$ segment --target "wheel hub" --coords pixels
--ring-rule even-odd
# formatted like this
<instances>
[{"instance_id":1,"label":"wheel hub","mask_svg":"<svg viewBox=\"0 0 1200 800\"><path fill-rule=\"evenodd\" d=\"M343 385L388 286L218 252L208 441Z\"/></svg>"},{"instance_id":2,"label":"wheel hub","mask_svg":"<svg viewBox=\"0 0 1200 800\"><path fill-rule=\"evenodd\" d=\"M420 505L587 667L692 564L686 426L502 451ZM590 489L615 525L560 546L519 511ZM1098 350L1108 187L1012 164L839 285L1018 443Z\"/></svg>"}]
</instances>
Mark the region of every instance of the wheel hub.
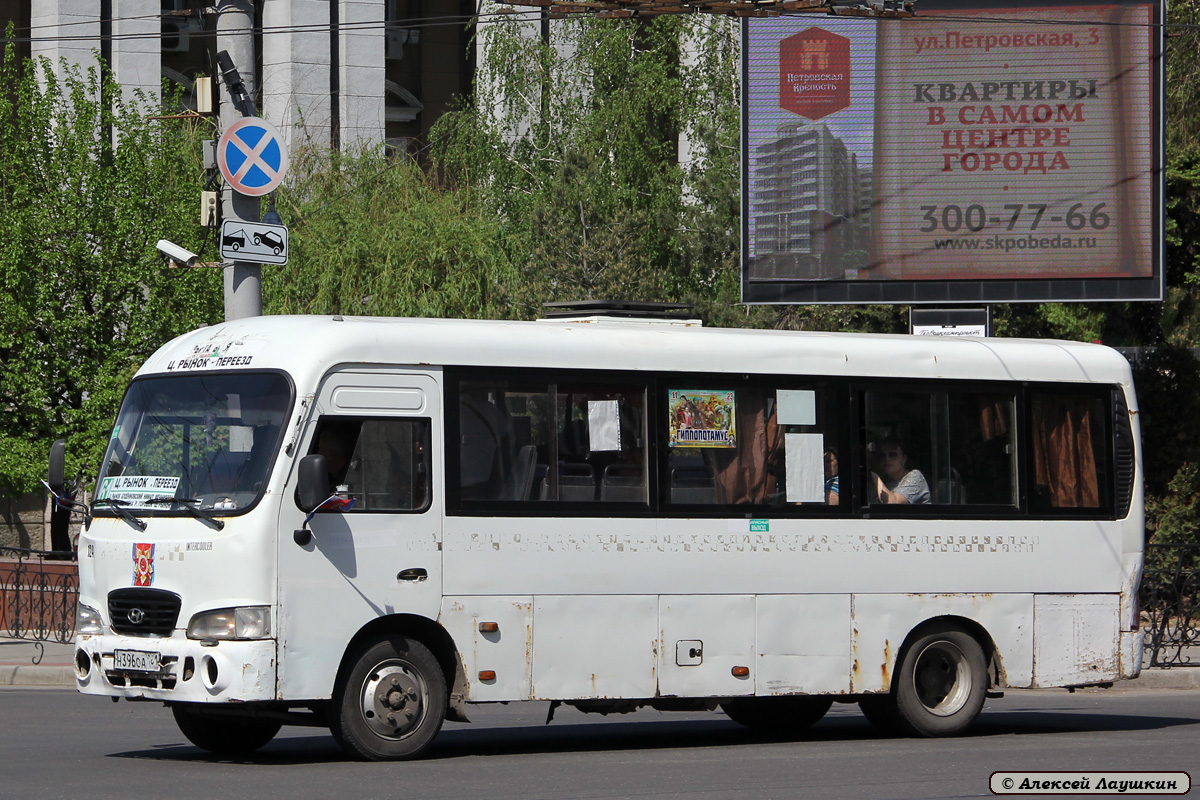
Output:
<instances>
[{"instance_id":1,"label":"wheel hub","mask_svg":"<svg viewBox=\"0 0 1200 800\"><path fill-rule=\"evenodd\" d=\"M402 738L410 734L422 717L423 709L424 686L419 676L402 663L382 664L368 675L363 687L361 708L364 719L370 729L379 736L387 738Z\"/></svg>"},{"instance_id":2,"label":"wheel hub","mask_svg":"<svg viewBox=\"0 0 1200 800\"><path fill-rule=\"evenodd\" d=\"M941 641L928 645L918 656L913 673L913 682L916 694L922 704L930 713L940 716L950 716L963 708L969 698L972 687L972 677L964 654L953 642Z\"/></svg>"}]
</instances>

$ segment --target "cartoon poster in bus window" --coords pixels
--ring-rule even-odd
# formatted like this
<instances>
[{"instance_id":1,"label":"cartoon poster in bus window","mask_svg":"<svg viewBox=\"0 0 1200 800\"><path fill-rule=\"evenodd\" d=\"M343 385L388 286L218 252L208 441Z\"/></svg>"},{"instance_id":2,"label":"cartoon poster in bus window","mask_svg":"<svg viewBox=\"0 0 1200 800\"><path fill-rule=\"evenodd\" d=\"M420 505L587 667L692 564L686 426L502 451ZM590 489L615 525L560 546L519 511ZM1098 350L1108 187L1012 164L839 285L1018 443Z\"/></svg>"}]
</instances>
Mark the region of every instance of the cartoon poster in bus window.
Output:
<instances>
[{"instance_id":1,"label":"cartoon poster in bus window","mask_svg":"<svg viewBox=\"0 0 1200 800\"><path fill-rule=\"evenodd\" d=\"M669 426L669 447L716 448L736 448L735 391L670 390L668 402Z\"/></svg>"}]
</instances>

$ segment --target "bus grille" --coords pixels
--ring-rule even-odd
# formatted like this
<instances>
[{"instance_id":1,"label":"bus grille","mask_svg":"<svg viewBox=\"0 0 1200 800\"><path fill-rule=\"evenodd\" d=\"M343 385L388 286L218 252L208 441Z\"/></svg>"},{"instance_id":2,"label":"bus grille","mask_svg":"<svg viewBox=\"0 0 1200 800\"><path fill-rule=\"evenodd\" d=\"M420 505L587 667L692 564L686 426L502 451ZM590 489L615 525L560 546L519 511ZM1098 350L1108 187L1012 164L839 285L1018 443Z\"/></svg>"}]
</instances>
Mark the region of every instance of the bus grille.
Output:
<instances>
[{"instance_id":1,"label":"bus grille","mask_svg":"<svg viewBox=\"0 0 1200 800\"><path fill-rule=\"evenodd\" d=\"M111 591L108 596L108 610L113 630L119 634L137 636L169 636L175 628L181 604L181 596L164 590L128 588Z\"/></svg>"},{"instance_id":2,"label":"bus grille","mask_svg":"<svg viewBox=\"0 0 1200 800\"><path fill-rule=\"evenodd\" d=\"M1117 518L1123 518L1128 515L1131 505L1135 474L1135 467L1134 454L1132 448L1122 448L1117 451L1116 476L1117 483L1116 514Z\"/></svg>"},{"instance_id":3,"label":"bus grille","mask_svg":"<svg viewBox=\"0 0 1200 800\"><path fill-rule=\"evenodd\" d=\"M1136 474L1136 467L1133 435L1127 406L1122 392L1118 389L1113 391L1114 397L1115 471L1115 504L1116 518L1121 519L1127 516L1130 509Z\"/></svg>"}]
</instances>

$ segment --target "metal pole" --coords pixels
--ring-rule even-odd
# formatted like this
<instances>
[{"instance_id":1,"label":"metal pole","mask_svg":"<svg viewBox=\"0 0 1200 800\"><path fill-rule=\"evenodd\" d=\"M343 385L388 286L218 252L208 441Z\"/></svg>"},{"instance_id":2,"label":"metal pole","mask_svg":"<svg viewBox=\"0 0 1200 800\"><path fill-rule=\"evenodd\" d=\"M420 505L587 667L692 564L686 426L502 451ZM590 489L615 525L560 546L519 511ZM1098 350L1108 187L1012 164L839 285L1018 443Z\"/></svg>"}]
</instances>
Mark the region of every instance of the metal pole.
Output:
<instances>
[{"instance_id":1,"label":"metal pole","mask_svg":"<svg viewBox=\"0 0 1200 800\"><path fill-rule=\"evenodd\" d=\"M217 49L226 51L237 67L250 98L255 97L256 75L256 63L253 32L254 14L253 0L220 0L216 3L217 19ZM261 277L261 264L235 261L224 268L224 286L225 320L259 316L262 312ZM259 222L259 198L243 195L226 186L222 191L222 217L226 220L236 219L253 222ZM243 117L243 112L222 81L221 86L220 123L223 131Z\"/></svg>"}]
</instances>

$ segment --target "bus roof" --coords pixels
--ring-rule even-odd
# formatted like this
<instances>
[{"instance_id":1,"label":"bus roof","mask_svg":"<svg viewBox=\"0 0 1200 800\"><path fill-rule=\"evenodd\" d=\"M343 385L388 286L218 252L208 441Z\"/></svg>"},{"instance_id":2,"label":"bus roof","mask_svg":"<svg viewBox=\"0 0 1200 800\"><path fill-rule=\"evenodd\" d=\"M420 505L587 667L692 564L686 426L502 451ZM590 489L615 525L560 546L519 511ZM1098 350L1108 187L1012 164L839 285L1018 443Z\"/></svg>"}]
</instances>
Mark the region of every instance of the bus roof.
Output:
<instances>
[{"instance_id":1,"label":"bus roof","mask_svg":"<svg viewBox=\"0 0 1200 800\"><path fill-rule=\"evenodd\" d=\"M1068 341L809 332L695 327L655 323L603 322L580 323L323 316L263 316L222 323L185 334L160 348L142 367L138 375L220 369L282 369L292 374L298 383L317 378L333 365L487 366L527 368L576 368L649 371L786 374L858 377L937 378L1105 383L1131 385L1131 372L1126 358L1106 346Z\"/></svg>"}]
</instances>

